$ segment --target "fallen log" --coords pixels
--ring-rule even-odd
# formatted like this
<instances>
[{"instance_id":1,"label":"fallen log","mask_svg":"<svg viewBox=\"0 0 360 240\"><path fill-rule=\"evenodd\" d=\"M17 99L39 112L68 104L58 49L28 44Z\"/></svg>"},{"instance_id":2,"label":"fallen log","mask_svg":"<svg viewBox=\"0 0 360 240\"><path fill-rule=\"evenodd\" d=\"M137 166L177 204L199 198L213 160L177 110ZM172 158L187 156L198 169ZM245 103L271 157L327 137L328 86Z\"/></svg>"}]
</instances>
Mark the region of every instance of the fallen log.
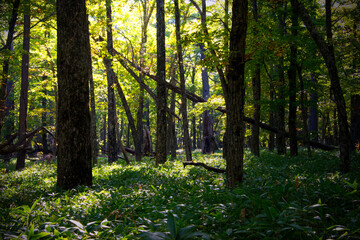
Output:
<instances>
[{"instance_id":1,"label":"fallen log","mask_svg":"<svg viewBox=\"0 0 360 240\"><path fill-rule=\"evenodd\" d=\"M14 144L12 144L12 142L18 135L18 133L13 134L9 139L4 141L5 142L0 143L0 155L4 155L20 151L21 150L28 150L32 149L28 147L28 146L34 135L41 131L45 131L54 137L54 136L47 128L43 127L40 127L30 132L25 135L25 138L20 141L19 140Z\"/></svg>"},{"instance_id":2,"label":"fallen log","mask_svg":"<svg viewBox=\"0 0 360 240\"><path fill-rule=\"evenodd\" d=\"M307 144L313 147L328 151L334 150L338 148L335 147L330 145L323 144L315 141L310 140L306 140L306 139L300 136L297 136L297 139L301 141L305 144ZM124 61L125 61L130 65L139 71L143 73L151 79L155 81L157 81L157 80L156 76L143 69L136 64L129 60L124 56L120 53L113 49L113 52L117 55ZM187 98L191 101L196 103L201 102L207 102L205 99L187 90L185 90L185 94ZM166 87L167 88L181 95L182 93L181 88L175 85L168 82L165 83ZM266 130L276 133L278 133L277 129L267 124L260 122L260 127ZM244 121L250 124L255 124L255 120L251 118L244 116ZM219 107L215 109L217 110L226 113L226 109L223 107ZM285 131L285 137L289 137L289 133ZM141 81L141 84L145 85L145 83Z\"/></svg>"},{"instance_id":3,"label":"fallen log","mask_svg":"<svg viewBox=\"0 0 360 240\"><path fill-rule=\"evenodd\" d=\"M199 162L187 161L188 162L183 162L184 169L187 165L200 166L206 169L206 170L218 173L225 173L226 171L227 170L217 168L207 165L204 163Z\"/></svg>"}]
</instances>

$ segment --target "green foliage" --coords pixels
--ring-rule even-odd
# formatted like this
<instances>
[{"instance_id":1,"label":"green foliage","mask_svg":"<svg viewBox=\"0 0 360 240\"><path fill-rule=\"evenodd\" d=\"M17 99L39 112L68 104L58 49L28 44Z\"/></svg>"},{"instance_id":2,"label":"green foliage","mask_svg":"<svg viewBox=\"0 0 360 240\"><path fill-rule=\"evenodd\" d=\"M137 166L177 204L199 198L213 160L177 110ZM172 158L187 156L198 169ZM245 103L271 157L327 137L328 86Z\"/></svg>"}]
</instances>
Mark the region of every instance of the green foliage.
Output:
<instances>
[{"instance_id":1,"label":"green foliage","mask_svg":"<svg viewBox=\"0 0 360 240\"><path fill-rule=\"evenodd\" d=\"M304 152L297 157L281 156L263 150L260 157L254 157L247 152L245 158L245 180L240 188L226 190L223 175L210 172L198 167L182 167L181 160L185 157L180 154L177 160L155 167L152 160L145 158L143 163L133 162L129 167L120 163L108 165L105 158L99 158L99 165L93 169L94 183L92 187L81 187L65 192L59 192L56 188L56 164L27 163L28 168L21 172L12 171L1 175L0 233L3 238L49 239L58 238L79 239L88 238L105 239L259 239L355 239L360 237L359 218L359 178L356 170L344 176L338 172L338 158L333 154L317 151L309 159ZM206 156L194 152L194 160L219 168L225 168L225 162L221 157L221 153ZM354 170L360 165L359 155L355 154L352 159ZM5 166L1 166L0 172L4 172ZM15 161L9 165L12 170Z\"/></svg>"}]
</instances>

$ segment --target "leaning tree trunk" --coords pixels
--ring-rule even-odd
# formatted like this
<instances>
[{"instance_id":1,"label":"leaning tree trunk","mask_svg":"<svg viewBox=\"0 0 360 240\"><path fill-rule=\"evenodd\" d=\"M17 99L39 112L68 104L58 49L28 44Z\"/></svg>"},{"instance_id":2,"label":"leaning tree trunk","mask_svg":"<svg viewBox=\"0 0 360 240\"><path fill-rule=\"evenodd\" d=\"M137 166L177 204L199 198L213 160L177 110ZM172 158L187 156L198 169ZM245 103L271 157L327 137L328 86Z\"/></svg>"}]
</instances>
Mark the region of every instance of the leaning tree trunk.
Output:
<instances>
[{"instance_id":1,"label":"leaning tree trunk","mask_svg":"<svg viewBox=\"0 0 360 240\"><path fill-rule=\"evenodd\" d=\"M291 0L293 6L297 9L298 13L316 44L324 60L328 70L331 83L331 90L334 96L334 100L336 104L338 113L339 130L340 134L339 138L340 144L340 167L342 172L346 172L350 171L350 161L351 141L348 122L347 119L346 105L339 79L338 69L337 69L332 37L331 10L331 0L325 0L326 18L326 27L327 43L323 38L318 29L309 15L308 11L305 8L298 0Z\"/></svg>"},{"instance_id":2,"label":"leaning tree trunk","mask_svg":"<svg viewBox=\"0 0 360 240\"><path fill-rule=\"evenodd\" d=\"M30 39L30 0L26 0L24 3L25 12L24 13L24 27L23 48L24 52L22 56L21 84L20 100L19 121L19 141L23 141L26 135L27 121L28 99L29 75L29 61ZM16 165L16 170L24 169L25 165L26 150L25 149L18 152L18 155Z\"/></svg>"},{"instance_id":3,"label":"leaning tree trunk","mask_svg":"<svg viewBox=\"0 0 360 240\"><path fill-rule=\"evenodd\" d=\"M234 187L243 181L243 153L245 132L244 129L244 109L245 87L244 81L245 79L245 43L247 27L248 4L248 0L234 0L232 9L233 13L232 18L232 28L230 34L230 49L229 66L227 74L227 81L222 80L222 85L224 92L226 107L227 111L226 122L226 183L227 187Z\"/></svg>"},{"instance_id":4,"label":"leaning tree trunk","mask_svg":"<svg viewBox=\"0 0 360 240\"><path fill-rule=\"evenodd\" d=\"M9 94L9 91L7 91L7 83L9 79L8 78L9 66L10 56L4 56L3 67L2 65L3 69L2 75L0 75L1 84L0 85L0 134L1 132L5 115L5 110L4 112L6 100ZM6 50L10 51L12 46L14 31L15 33L15 26L17 19L18 13L18 9L20 4L20 0L15 0L13 3L13 8L11 18L9 22L9 29L7 33L7 37L6 42L4 48L0 51L6 51ZM3 56L0 57L3 58Z\"/></svg>"},{"instance_id":5,"label":"leaning tree trunk","mask_svg":"<svg viewBox=\"0 0 360 240\"><path fill-rule=\"evenodd\" d=\"M165 53L165 27L164 0L156 0L157 6L156 21L157 19L157 77L158 81L157 86L157 123L156 130L157 128L156 155L156 165L161 164L166 162L166 148L166 138L167 134L166 111L167 102L166 89L165 82L166 84L165 75L166 68Z\"/></svg>"},{"instance_id":6,"label":"leaning tree trunk","mask_svg":"<svg viewBox=\"0 0 360 240\"><path fill-rule=\"evenodd\" d=\"M70 189L80 185L92 186L92 166L91 161L92 157L91 140L91 121L89 109L89 82L91 74L89 31L85 0L81 1L65 0L58 0L56 8L57 10L57 37L58 55L57 59L58 79L58 93L59 99L58 103L57 134L58 145L57 152L58 156L57 179L57 186L63 189Z\"/></svg>"}]
</instances>

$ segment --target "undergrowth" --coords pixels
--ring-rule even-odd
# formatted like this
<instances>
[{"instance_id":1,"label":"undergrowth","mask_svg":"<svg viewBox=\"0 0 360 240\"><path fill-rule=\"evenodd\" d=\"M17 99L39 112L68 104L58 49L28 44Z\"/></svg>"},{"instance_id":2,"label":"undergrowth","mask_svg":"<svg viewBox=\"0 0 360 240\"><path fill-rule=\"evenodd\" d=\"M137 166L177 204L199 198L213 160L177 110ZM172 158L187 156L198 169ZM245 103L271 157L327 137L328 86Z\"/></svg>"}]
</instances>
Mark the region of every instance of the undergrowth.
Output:
<instances>
[{"instance_id":1,"label":"undergrowth","mask_svg":"<svg viewBox=\"0 0 360 240\"><path fill-rule=\"evenodd\" d=\"M98 166L93 169L93 187L81 187L68 191L57 191L56 186L56 164L39 164L27 162L27 168L19 172L14 170L15 160L11 161L9 173L5 173L5 166L1 165L0 189L1 193L0 211L0 238L9 239L169 239L360 239L360 195L358 189L360 162L358 153L354 155L352 161L352 172L340 175L338 157L334 154L317 150L310 159L303 153L296 157L282 156L263 150L260 157L255 157L246 152L244 165L245 179L241 186L235 189L225 189L225 175L210 172L198 167L188 166L185 169L181 163L183 156L158 167L154 166L154 160L146 158L140 163L134 161L128 166L121 162L109 166L104 158L100 158ZM226 168L220 153L205 156L195 152L194 161L203 162L215 167Z\"/></svg>"}]
</instances>

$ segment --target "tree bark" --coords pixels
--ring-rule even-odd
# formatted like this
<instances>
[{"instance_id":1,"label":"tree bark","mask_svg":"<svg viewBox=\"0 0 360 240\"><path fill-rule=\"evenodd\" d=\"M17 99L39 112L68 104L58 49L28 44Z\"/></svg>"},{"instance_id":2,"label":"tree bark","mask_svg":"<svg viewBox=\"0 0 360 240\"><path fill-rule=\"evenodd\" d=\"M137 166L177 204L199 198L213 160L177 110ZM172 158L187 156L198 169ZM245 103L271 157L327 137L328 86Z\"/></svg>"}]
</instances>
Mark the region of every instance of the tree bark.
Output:
<instances>
[{"instance_id":1,"label":"tree bark","mask_svg":"<svg viewBox=\"0 0 360 240\"><path fill-rule=\"evenodd\" d=\"M57 37L58 55L57 59L58 79L58 127L57 131L58 149L57 186L63 189L70 189L82 185L92 186L92 166L91 161L92 157L91 140L91 121L89 109L89 82L91 74L89 31L85 0L80 1L64 0L58 0L56 8L57 10Z\"/></svg>"},{"instance_id":2,"label":"tree bark","mask_svg":"<svg viewBox=\"0 0 360 240\"><path fill-rule=\"evenodd\" d=\"M1 79L0 84L0 134L3 126L3 122L5 115L5 105L7 97L10 94L7 90L8 75L9 69L10 55L4 55L3 70L2 75L0 75ZM5 45L1 51L10 51L12 45L15 28L16 20L17 22L18 13L18 9L20 4L20 0L16 0L13 2L13 6L11 18L9 22L9 28Z\"/></svg>"},{"instance_id":3,"label":"tree bark","mask_svg":"<svg viewBox=\"0 0 360 240\"><path fill-rule=\"evenodd\" d=\"M307 99L307 95L304 86L304 82L301 71L301 66L300 68L299 64L297 69L299 78L300 88L301 93L300 94L300 103L301 113L303 124L303 132L304 138L308 143L310 140L310 136L308 128L308 109L306 106ZM310 144L307 144L307 146L308 156L311 157L311 149Z\"/></svg>"},{"instance_id":4,"label":"tree bark","mask_svg":"<svg viewBox=\"0 0 360 240\"><path fill-rule=\"evenodd\" d=\"M338 113L339 130L340 134L339 138L340 144L340 169L342 172L346 172L350 171L350 161L351 141L348 122L347 120L346 105L339 79L334 50L333 43L332 35L331 14L331 0L325 0L326 18L326 26L327 44L310 17L308 12L303 5L297 0L291 0L293 6L297 9L298 13L316 44L324 60L328 70L331 83L331 90L334 96L334 100L336 104Z\"/></svg>"},{"instance_id":5,"label":"tree bark","mask_svg":"<svg viewBox=\"0 0 360 240\"><path fill-rule=\"evenodd\" d=\"M359 152L360 148L360 96L359 94L355 94L351 96L351 134L352 140L354 145Z\"/></svg>"},{"instance_id":6,"label":"tree bark","mask_svg":"<svg viewBox=\"0 0 360 240\"><path fill-rule=\"evenodd\" d=\"M95 88L94 86L93 75L91 71L90 84L89 82L90 92L91 101L90 99L91 117L91 132L92 152L92 164L95 165L97 164L97 160L98 154L99 149L97 139L97 129L96 124L97 120L96 111L95 105L96 107L95 92Z\"/></svg>"},{"instance_id":7,"label":"tree bark","mask_svg":"<svg viewBox=\"0 0 360 240\"><path fill-rule=\"evenodd\" d=\"M297 109L296 96L296 77L297 55L297 49L296 42L292 41L290 44L290 65L288 70L289 88L289 109L288 122L290 138L290 155L294 156L298 155L298 147L296 135L296 113ZM297 39L298 18L296 10L292 12L291 19L291 32L293 39Z\"/></svg>"},{"instance_id":8,"label":"tree bark","mask_svg":"<svg viewBox=\"0 0 360 240\"><path fill-rule=\"evenodd\" d=\"M313 87L313 89L310 94L310 99L311 105L309 113L310 114L309 119L309 127L310 135L312 140L317 142L319 141L318 134L319 136L318 129L318 99L316 87L317 83L317 80L314 74L312 72L311 74L311 80Z\"/></svg>"},{"instance_id":9,"label":"tree bark","mask_svg":"<svg viewBox=\"0 0 360 240\"><path fill-rule=\"evenodd\" d=\"M164 0L156 0L157 6L156 21L157 19L157 80L158 78L157 87L157 124L156 128L157 130L156 153L156 165L162 164L166 162L167 149L166 144L167 129L166 118L166 109L167 101L165 79L166 64L165 59L165 27Z\"/></svg>"},{"instance_id":10,"label":"tree bark","mask_svg":"<svg viewBox=\"0 0 360 240\"><path fill-rule=\"evenodd\" d=\"M187 113L187 99L185 93L186 88L185 87L186 82L185 78L185 74L183 62L183 53L181 41L180 28L181 23L180 22L180 13L178 0L174 0L175 10L175 20L176 32L177 54L178 63L180 78L180 87L182 92L181 97L181 111L182 117L183 137L183 141L185 150L186 160L187 161L192 161L190 140L189 131L189 127Z\"/></svg>"},{"instance_id":11,"label":"tree bark","mask_svg":"<svg viewBox=\"0 0 360 240\"><path fill-rule=\"evenodd\" d=\"M24 52L22 56L21 82L20 102L19 119L19 140L21 141L25 138L26 134L27 122L28 98L29 78L29 61L30 39L30 0L26 0L24 3L24 25L23 48ZM16 170L22 170L25 166L25 162L26 152L27 151L23 150L18 152L17 162L16 163Z\"/></svg>"},{"instance_id":12,"label":"tree bark","mask_svg":"<svg viewBox=\"0 0 360 240\"><path fill-rule=\"evenodd\" d=\"M112 24L112 15L111 0L106 0L107 29L107 49L110 57L104 57L104 63L106 68L107 78L108 112L108 162L111 163L116 162L118 153L117 151L116 132L116 105L114 89L115 74L112 68L112 51L113 47Z\"/></svg>"},{"instance_id":13,"label":"tree bark","mask_svg":"<svg viewBox=\"0 0 360 240\"><path fill-rule=\"evenodd\" d=\"M222 80L221 83L223 88L227 112L226 121L226 187L234 187L243 181L243 159L244 137L245 134L244 129L244 108L245 88L244 84L245 76L245 44L247 27L248 5L248 0L234 0L232 7L232 28L230 34L230 49L229 66L227 74L227 81Z\"/></svg>"}]
</instances>

